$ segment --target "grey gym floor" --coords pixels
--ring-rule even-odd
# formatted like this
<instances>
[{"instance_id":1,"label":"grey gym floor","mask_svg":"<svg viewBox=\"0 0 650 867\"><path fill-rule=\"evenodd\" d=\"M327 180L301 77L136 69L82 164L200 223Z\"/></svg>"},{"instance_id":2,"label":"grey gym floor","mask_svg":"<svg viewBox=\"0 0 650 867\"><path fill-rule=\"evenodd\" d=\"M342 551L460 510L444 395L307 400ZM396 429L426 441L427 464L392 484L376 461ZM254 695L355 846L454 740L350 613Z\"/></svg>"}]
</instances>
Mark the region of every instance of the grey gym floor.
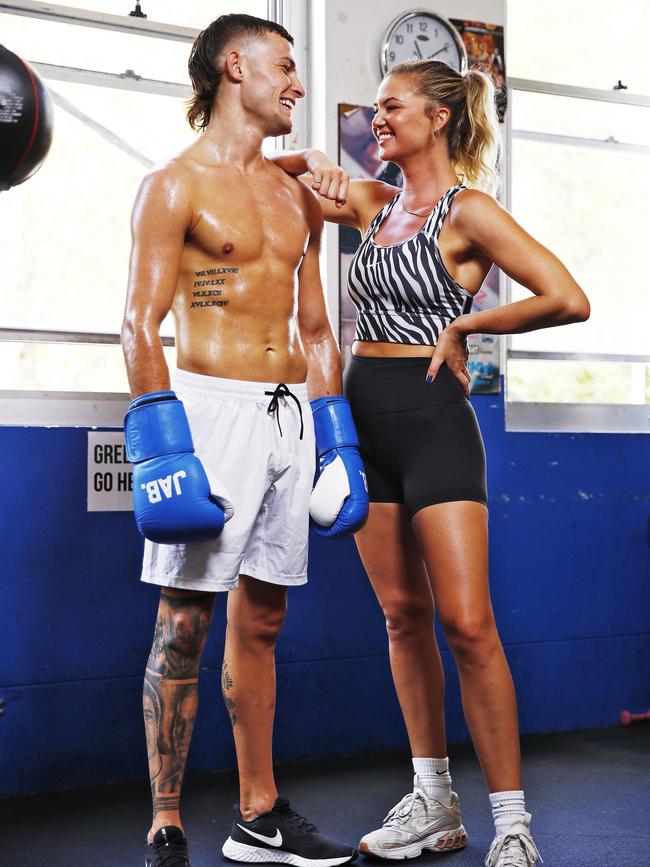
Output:
<instances>
[{"instance_id":1,"label":"grey gym floor","mask_svg":"<svg viewBox=\"0 0 650 867\"><path fill-rule=\"evenodd\" d=\"M650 863L650 723L628 727L523 737L527 806L533 814L533 832L547 867L647 867ZM101 787L82 791L0 800L0 866L5 867L142 867L144 862L142 842L149 818L148 788L144 782ZM411 779L409 755L394 753L278 767L279 791L324 832L345 841L357 841L365 831L377 827L390 807L410 788ZM236 794L236 776L231 772L190 777L186 780L183 813L193 867L210 867L223 864L221 845L229 831ZM481 867L493 835L488 801L480 770L471 747L464 745L450 748L454 787L459 793L470 844L462 851L440 855L426 854L417 862L428 867ZM354 867L375 867L379 862L360 857Z\"/></svg>"}]
</instances>

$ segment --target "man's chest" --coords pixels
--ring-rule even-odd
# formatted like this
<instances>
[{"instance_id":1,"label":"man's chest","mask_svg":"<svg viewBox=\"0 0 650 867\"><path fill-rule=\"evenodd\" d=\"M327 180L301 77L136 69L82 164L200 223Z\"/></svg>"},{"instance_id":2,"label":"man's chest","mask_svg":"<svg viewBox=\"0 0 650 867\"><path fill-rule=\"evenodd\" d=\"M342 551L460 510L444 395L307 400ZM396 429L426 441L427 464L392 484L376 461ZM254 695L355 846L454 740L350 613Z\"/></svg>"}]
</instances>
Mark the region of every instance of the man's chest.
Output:
<instances>
[{"instance_id":1,"label":"man's chest","mask_svg":"<svg viewBox=\"0 0 650 867\"><path fill-rule=\"evenodd\" d=\"M240 184L230 182L220 185L220 189L212 191L205 190L194 206L194 219L191 235L192 243L212 258L221 259L225 257L243 261L254 261L268 256L290 265L296 265L304 254L309 232L308 224L300 202L292 191L283 186L272 187L268 185Z\"/></svg>"}]
</instances>

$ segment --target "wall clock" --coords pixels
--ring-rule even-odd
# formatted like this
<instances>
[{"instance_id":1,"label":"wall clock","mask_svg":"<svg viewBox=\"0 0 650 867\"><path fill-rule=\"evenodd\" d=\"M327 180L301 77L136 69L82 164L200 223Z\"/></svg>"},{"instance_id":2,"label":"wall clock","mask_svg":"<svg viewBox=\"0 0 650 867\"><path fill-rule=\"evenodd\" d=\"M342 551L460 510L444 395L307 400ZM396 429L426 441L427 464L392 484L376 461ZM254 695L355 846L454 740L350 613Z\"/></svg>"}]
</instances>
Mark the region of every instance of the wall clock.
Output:
<instances>
[{"instance_id":1,"label":"wall clock","mask_svg":"<svg viewBox=\"0 0 650 867\"><path fill-rule=\"evenodd\" d=\"M425 10L412 10L397 17L388 27L381 50L380 60L382 75L387 74L395 65L408 60L431 59L444 61L460 73L467 69L467 56L463 40L454 26L445 18L435 13Z\"/></svg>"}]
</instances>

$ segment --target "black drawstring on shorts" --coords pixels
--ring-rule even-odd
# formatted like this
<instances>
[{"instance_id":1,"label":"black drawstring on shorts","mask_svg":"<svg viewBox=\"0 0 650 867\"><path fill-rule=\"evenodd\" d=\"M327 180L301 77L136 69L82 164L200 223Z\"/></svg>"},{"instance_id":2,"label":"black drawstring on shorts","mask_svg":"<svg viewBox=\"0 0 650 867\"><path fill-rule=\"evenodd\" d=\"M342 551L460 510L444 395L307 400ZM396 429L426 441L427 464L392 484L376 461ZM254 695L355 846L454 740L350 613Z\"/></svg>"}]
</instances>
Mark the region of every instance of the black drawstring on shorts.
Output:
<instances>
[{"instance_id":1,"label":"black drawstring on shorts","mask_svg":"<svg viewBox=\"0 0 650 867\"><path fill-rule=\"evenodd\" d=\"M270 415L275 413L281 437L283 435L281 428L279 416L279 398L291 397L297 405L300 416L301 427L300 432L300 439L303 438L304 427L302 409L299 399L291 392L286 384L282 383L277 385L274 391L264 391L265 395L272 396L266 411Z\"/></svg>"}]
</instances>

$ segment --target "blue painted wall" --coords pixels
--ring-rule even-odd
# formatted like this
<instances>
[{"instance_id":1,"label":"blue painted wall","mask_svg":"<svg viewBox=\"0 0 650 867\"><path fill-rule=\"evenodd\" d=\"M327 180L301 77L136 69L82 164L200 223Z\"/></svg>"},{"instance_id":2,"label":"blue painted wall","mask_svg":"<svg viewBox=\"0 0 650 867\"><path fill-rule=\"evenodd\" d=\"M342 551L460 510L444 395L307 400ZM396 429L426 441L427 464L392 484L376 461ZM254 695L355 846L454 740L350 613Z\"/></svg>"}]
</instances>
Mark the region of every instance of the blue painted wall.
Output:
<instances>
[{"instance_id":1,"label":"blue painted wall","mask_svg":"<svg viewBox=\"0 0 650 867\"><path fill-rule=\"evenodd\" d=\"M130 513L86 513L86 430L0 428L2 495L0 506L2 541L0 691L6 710L0 718L0 794L55 790L106 781L146 777L144 736L141 721L141 678L154 624L158 590L137 582L141 544ZM620 708L646 709L650 701L650 550L648 534L650 459L646 436L505 433L501 397L474 397L489 456L492 590L496 615L517 686L522 732L538 732L615 724ZM313 538L309 586L291 591L289 617L278 647L278 709L276 727L276 757L281 760L378 750L407 744L389 673L383 621L351 540L328 542ZM218 678L223 640L225 601L222 597L203 665L200 711L190 758L191 770L229 767L235 763L229 724L221 703ZM448 682L448 733L451 741L467 739L453 663L442 639Z\"/></svg>"}]
</instances>

